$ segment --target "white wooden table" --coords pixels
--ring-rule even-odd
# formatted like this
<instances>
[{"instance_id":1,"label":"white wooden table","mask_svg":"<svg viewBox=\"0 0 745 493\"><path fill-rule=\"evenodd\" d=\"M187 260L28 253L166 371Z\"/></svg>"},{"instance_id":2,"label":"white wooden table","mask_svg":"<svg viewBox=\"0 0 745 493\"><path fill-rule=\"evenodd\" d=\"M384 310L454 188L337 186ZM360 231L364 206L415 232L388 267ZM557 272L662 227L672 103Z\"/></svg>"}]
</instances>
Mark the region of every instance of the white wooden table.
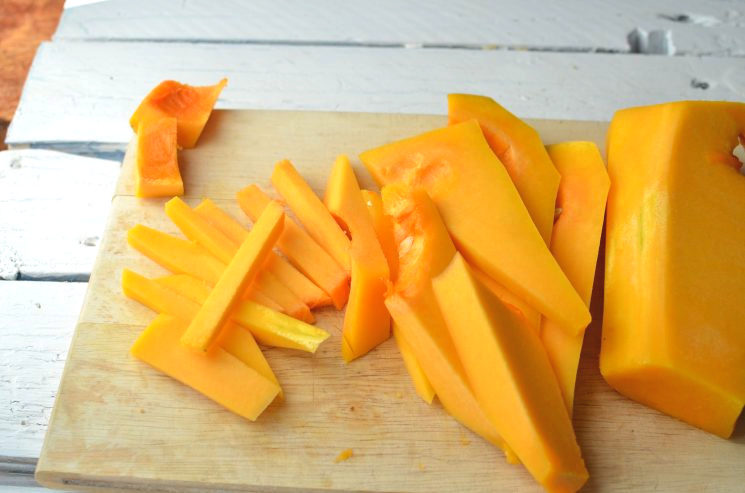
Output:
<instances>
[{"instance_id":1,"label":"white wooden table","mask_svg":"<svg viewBox=\"0 0 745 493\"><path fill-rule=\"evenodd\" d=\"M0 358L0 488L34 490L32 475L105 218L124 147L131 135L127 120L139 100L156 82L169 78L200 84L230 78L217 107L436 113L446 113L445 94L458 91L488 94L523 117L608 120L618 107L682 99L745 100L745 4L737 0L677 0L615 2L592 0L546 3L535 0L472 1L465 8L446 1L279 0L231 1L114 0L66 9L53 40L40 46L6 139L12 150L0 154L0 279Z\"/></svg>"}]
</instances>

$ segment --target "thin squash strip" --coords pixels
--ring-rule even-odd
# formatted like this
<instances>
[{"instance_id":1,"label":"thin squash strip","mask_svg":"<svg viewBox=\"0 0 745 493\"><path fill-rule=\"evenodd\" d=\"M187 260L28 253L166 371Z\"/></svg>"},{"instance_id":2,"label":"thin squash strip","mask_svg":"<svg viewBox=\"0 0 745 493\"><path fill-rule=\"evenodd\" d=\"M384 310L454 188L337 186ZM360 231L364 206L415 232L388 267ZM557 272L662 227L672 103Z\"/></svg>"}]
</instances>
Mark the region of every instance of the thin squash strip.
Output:
<instances>
[{"instance_id":1,"label":"thin squash strip","mask_svg":"<svg viewBox=\"0 0 745 493\"><path fill-rule=\"evenodd\" d=\"M314 240L290 218L286 217L284 230L278 241L277 246L286 255L290 262L325 292L329 295L337 309L341 309L347 301L349 293L349 274ZM251 185L238 192L237 200L244 213L254 222L272 199L255 185Z\"/></svg>"},{"instance_id":2,"label":"thin squash strip","mask_svg":"<svg viewBox=\"0 0 745 493\"><path fill-rule=\"evenodd\" d=\"M202 354L193 351L179 344L179 340L186 327L187 323L177 317L161 314L144 330L130 350L132 355L177 380L194 389L233 412L252 421L256 420L259 416L280 392L279 387L231 354L219 347Z\"/></svg>"},{"instance_id":3,"label":"thin squash strip","mask_svg":"<svg viewBox=\"0 0 745 493\"><path fill-rule=\"evenodd\" d=\"M349 253L351 246L350 240L315 193L296 170L290 161L284 160L276 164L271 179L273 186L282 197L314 240L326 250L342 268L349 272L351 268Z\"/></svg>"},{"instance_id":4,"label":"thin squash strip","mask_svg":"<svg viewBox=\"0 0 745 493\"><path fill-rule=\"evenodd\" d=\"M394 321L393 326L393 334L406 368L410 376L416 392L426 403L431 404L436 394L434 389L417 359L411 347L405 339L401 331Z\"/></svg>"},{"instance_id":5,"label":"thin squash strip","mask_svg":"<svg viewBox=\"0 0 745 493\"><path fill-rule=\"evenodd\" d=\"M181 342L188 347L205 351L219 334L219 330L229 318L233 308L239 303L242 294L257 275L280 234L283 226L284 214L280 205L273 201L265 209L246 239L236 253L213 289L181 338Z\"/></svg>"},{"instance_id":6,"label":"thin squash strip","mask_svg":"<svg viewBox=\"0 0 745 493\"><path fill-rule=\"evenodd\" d=\"M201 215L197 213L177 196L165 203L165 210L170 219L176 224L186 237L200 244L222 262L228 264L237 252L240 244L234 241ZM309 308L305 303L287 287L277 280L273 273L262 269L248 289L246 295L250 296L252 292L259 291L282 307L284 312L302 320L310 322L314 320ZM270 257L273 252L269 252Z\"/></svg>"},{"instance_id":7,"label":"thin squash strip","mask_svg":"<svg viewBox=\"0 0 745 493\"><path fill-rule=\"evenodd\" d=\"M328 295L285 259L272 252L269 257L265 266L278 280L292 291L310 308L331 305L332 301ZM248 234L248 230L226 212L209 199L205 199L193 210L220 230L236 244L240 244Z\"/></svg>"},{"instance_id":8,"label":"thin squash strip","mask_svg":"<svg viewBox=\"0 0 745 493\"><path fill-rule=\"evenodd\" d=\"M141 303L157 313L163 313L177 317L188 323L196 314L203 300L197 301L185 296L189 292L180 292L169 288L168 283L163 283L145 277L125 268L122 273L122 288L125 295ZM279 386L279 383L250 331L231 322L220 335L218 345L266 378ZM199 289L200 285L205 288L204 297L205 299L210 289L200 281L185 275L168 277L187 278L193 280L193 285ZM280 398L284 397L280 386Z\"/></svg>"}]
</instances>

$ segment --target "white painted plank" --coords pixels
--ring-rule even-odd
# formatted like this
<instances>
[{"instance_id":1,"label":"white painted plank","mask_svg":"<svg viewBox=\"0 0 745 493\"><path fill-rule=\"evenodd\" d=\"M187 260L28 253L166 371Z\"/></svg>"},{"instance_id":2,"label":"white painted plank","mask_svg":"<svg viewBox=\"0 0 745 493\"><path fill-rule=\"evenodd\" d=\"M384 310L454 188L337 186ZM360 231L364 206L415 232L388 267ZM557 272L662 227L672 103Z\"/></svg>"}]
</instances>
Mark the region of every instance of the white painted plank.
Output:
<instances>
[{"instance_id":1,"label":"white painted plank","mask_svg":"<svg viewBox=\"0 0 745 493\"><path fill-rule=\"evenodd\" d=\"M218 103L219 108L295 109L440 114L446 113L446 93L459 91L489 94L522 117L594 120L608 120L619 107L683 99L745 100L745 64L725 58L625 55L441 49L402 49L394 48L282 46L227 44L57 42L42 45L31 69L22 98L6 139L10 145L48 145L61 142L72 152L97 148L89 143L115 143L122 148L132 135L127 119L143 96L158 82L169 77L194 84L213 83L226 75L230 80ZM708 89L694 88L696 80Z\"/></svg>"},{"instance_id":2,"label":"white painted plank","mask_svg":"<svg viewBox=\"0 0 745 493\"><path fill-rule=\"evenodd\" d=\"M0 151L0 279L30 279L87 280L91 270L97 249L98 239L103 231L120 166L118 162L80 157L46 150Z\"/></svg>"},{"instance_id":3,"label":"white painted plank","mask_svg":"<svg viewBox=\"0 0 745 493\"><path fill-rule=\"evenodd\" d=\"M540 50L609 51L628 52L627 34L634 29L669 31L678 53L691 54L745 55L745 5L739 0L678 0L646 1L576 0L569 2L547 2L540 0L479 0L466 3L443 0L378 0L374 2L363 0L274 0L232 1L186 0L179 2L164 0L115 0L67 10L62 17L55 40L129 40L210 41L273 43L415 44L428 46L517 47Z\"/></svg>"},{"instance_id":4,"label":"white painted plank","mask_svg":"<svg viewBox=\"0 0 745 493\"><path fill-rule=\"evenodd\" d=\"M0 457L20 459L38 457L69 345L88 283L33 282L25 281L0 281L0 438Z\"/></svg>"}]
</instances>

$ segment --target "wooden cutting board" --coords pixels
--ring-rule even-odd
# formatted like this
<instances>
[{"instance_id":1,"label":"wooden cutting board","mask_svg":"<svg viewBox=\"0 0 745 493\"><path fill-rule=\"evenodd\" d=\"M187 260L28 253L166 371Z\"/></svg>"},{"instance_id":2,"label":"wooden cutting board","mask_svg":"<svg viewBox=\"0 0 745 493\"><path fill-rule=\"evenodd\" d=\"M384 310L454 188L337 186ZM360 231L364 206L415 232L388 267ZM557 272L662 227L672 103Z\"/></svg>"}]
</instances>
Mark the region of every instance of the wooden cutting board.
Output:
<instances>
[{"instance_id":1,"label":"wooden cutting board","mask_svg":"<svg viewBox=\"0 0 745 493\"><path fill-rule=\"evenodd\" d=\"M273 405L255 422L246 421L128 355L129 347L155 314L121 294L120 275L124 266L153 277L165 272L126 244L126 230L138 222L177 234L162 210L164 200L141 200L133 197L133 153L130 145L68 359L35 475L42 484L70 489L111 489L187 491L223 490L280 491L540 491L524 468L507 464L499 451L449 418L438 403L428 406L414 393L393 339L352 364L344 364L340 356L341 314L330 309L317 312L318 324L333 334L315 355L280 349L266 349L266 355L286 392L286 402ZM602 294L598 288L593 297L594 323L590 326L580 366L574 422L591 477L586 491L648 490L691 491L732 491L745 489L745 427L742 420L733 440L722 440L624 398L608 387L599 375L597 362ZM269 190L269 177L275 161L290 157L317 193L322 193L331 163L338 152L354 156L368 148L446 124L442 116L251 111L215 111L197 147L179 154L189 203L195 204L203 197L210 197L248 225L234 200L236 191L253 182ZM593 140L603 146L606 124L589 122L533 121L546 143L572 139ZM363 186L374 187L369 176L357 163L358 176ZM355 455L345 462L333 461L344 449L352 449Z\"/></svg>"}]
</instances>

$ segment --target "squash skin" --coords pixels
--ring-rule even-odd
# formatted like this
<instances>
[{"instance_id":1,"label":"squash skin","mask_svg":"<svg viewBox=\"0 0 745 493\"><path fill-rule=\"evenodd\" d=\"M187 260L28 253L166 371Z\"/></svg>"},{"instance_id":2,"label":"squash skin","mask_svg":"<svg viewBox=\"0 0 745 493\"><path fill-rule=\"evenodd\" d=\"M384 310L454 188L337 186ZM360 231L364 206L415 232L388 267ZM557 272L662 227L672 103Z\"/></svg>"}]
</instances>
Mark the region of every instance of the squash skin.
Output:
<instances>
[{"instance_id":1,"label":"squash skin","mask_svg":"<svg viewBox=\"0 0 745 493\"><path fill-rule=\"evenodd\" d=\"M574 492L581 488L589 477L557 382L545 351L536 332L524 329L509 309L474 277L462 256L457 253L448 267L431 281L433 291L475 396L493 425L532 475L549 492Z\"/></svg>"},{"instance_id":2,"label":"squash skin","mask_svg":"<svg viewBox=\"0 0 745 493\"><path fill-rule=\"evenodd\" d=\"M588 307L590 303L610 181L604 162L596 145L591 142L566 142L548 146L547 150L562 177L556 205L560 212L553 229L551 244L551 252ZM555 373L570 416L572 415L576 379L584 333L574 336L568 334L552 321L544 318L541 327L541 339Z\"/></svg>"},{"instance_id":3,"label":"squash skin","mask_svg":"<svg viewBox=\"0 0 745 493\"><path fill-rule=\"evenodd\" d=\"M459 250L474 265L546 316L556 321L571 334L579 334L592 320L589 311L553 258L526 209L508 174L487 143L476 120L471 120L363 152L359 157L379 184L401 182L426 189L438 209Z\"/></svg>"},{"instance_id":4,"label":"squash skin","mask_svg":"<svg viewBox=\"0 0 745 493\"><path fill-rule=\"evenodd\" d=\"M178 196L184 194L184 187L177 160L177 124L175 118L160 118L141 122L137 128L136 166L135 173L135 195L142 198Z\"/></svg>"},{"instance_id":5,"label":"squash skin","mask_svg":"<svg viewBox=\"0 0 745 493\"><path fill-rule=\"evenodd\" d=\"M738 172L739 164L731 152L745 133L745 103L687 101L621 110L614 115L608 133L608 169L612 183L609 195L606 228L605 298L600 370L607 382L622 394L723 438L729 437L745 403L745 304L741 303L745 285L745 178Z\"/></svg>"},{"instance_id":6,"label":"squash skin","mask_svg":"<svg viewBox=\"0 0 745 493\"><path fill-rule=\"evenodd\" d=\"M183 148L194 148L203 130L222 89L227 85L227 79L223 79L213 86L191 86L171 80L164 81L157 85L143 100L130 118L130 125L136 133L140 123L164 117L176 117L178 130L178 145Z\"/></svg>"}]
</instances>

